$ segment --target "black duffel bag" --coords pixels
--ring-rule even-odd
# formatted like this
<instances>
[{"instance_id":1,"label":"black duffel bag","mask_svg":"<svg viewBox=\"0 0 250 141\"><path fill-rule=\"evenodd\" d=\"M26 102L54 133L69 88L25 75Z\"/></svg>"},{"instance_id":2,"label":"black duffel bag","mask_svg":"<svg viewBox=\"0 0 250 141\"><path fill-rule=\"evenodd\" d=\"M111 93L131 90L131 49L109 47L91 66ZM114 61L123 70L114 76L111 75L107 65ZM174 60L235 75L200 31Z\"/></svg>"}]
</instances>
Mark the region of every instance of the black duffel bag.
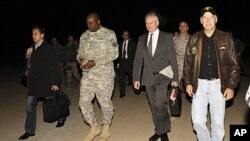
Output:
<instances>
[{"instance_id":1,"label":"black duffel bag","mask_svg":"<svg viewBox=\"0 0 250 141\"><path fill-rule=\"evenodd\" d=\"M70 115L69 106L71 103L70 99L69 98L66 94L61 91L55 91L57 92L52 92L52 95L48 97L46 97L43 103L43 120L50 123L58 120L63 117L68 117Z\"/></svg>"}]
</instances>

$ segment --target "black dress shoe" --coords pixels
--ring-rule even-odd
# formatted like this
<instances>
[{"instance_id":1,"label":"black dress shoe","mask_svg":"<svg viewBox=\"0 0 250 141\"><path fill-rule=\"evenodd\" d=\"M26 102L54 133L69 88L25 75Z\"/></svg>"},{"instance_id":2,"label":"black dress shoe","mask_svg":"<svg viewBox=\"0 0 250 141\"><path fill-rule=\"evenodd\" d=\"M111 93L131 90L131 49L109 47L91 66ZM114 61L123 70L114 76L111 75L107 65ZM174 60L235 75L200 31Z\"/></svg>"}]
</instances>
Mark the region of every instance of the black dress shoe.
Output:
<instances>
[{"instance_id":1,"label":"black dress shoe","mask_svg":"<svg viewBox=\"0 0 250 141\"><path fill-rule=\"evenodd\" d=\"M134 89L134 93L137 95L141 94L141 90Z\"/></svg>"},{"instance_id":2,"label":"black dress shoe","mask_svg":"<svg viewBox=\"0 0 250 141\"><path fill-rule=\"evenodd\" d=\"M58 121L57 125L55 126L58 128L64 126L65 122L65 120L61 120L63 121Z\"/></svg>"},{"instance_id":3,"label":"black dress shoe","mask_svg":"<svg viewBox=\"0 0 250 141\"><path fill-rule=\"evenodd\" d=\"M19 137L19 140L24 140L30 137L30 136L34 136L35 134L33 132L33 134L25 132L22 136Z\"/></svg>"},{"instance_id":4,"label":"black dress shoe","mask_svg":"<svg viewBox=\"0 0 250 141\"><path fill-rule=\"evenodd\" d=\"M160 139L161 137L161 141L169 141L167 133L163 133L165 134L161 134Z\"/></svg>"},{"instance_id":5,"label":"black dress shoe","mask_svg":"<svg viewBox=\"0 0 250 141\"><path fill-rule=\"evenodd\" d=\"M161 136L162 135L155 134L149 138L149 141L157 141Z\"/></svg>"}]
</instances>

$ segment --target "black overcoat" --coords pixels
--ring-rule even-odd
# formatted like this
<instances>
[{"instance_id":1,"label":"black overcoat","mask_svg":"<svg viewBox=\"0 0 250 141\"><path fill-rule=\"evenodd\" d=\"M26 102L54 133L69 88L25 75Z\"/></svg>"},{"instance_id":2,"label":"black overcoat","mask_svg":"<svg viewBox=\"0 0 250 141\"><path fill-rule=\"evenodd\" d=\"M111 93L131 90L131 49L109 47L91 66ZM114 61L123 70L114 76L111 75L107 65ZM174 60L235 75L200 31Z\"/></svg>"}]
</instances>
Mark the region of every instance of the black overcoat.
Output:
<instances>
[{"instance_id":1,"label":"black overcoat","mask_svg":"<svg viewBox=\"0 0 250 141\"><path fill-rule=\"evenodd\" d=\"M46 97L50 95L51 95L51 91L52 85L59 85L59 68L57 55L54 47L50 44L48 42L44 41L36 50L33 46L33 49L32 54L30 60L30 67L29 72L27 78L27 92L28 96Z\"/></svg>"}]
</instances>

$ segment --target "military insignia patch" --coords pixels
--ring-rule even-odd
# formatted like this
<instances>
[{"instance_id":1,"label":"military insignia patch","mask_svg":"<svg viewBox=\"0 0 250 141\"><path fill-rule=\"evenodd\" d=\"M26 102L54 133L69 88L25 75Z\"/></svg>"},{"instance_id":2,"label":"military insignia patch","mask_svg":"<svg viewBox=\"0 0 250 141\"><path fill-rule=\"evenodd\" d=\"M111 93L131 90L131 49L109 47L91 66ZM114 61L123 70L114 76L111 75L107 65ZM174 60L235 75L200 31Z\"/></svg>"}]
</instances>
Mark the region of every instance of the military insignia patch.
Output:
<instances>
[{"instance_id":1,"label":"military insignia patch","mask_svg":"<svg viewBox=\"0 0 250 141\"><path fill-rule=\"evenodd\" d=\"M112 45L113 47L117 47L117 42L113 42Z\"/></svg>"}]
</instances>

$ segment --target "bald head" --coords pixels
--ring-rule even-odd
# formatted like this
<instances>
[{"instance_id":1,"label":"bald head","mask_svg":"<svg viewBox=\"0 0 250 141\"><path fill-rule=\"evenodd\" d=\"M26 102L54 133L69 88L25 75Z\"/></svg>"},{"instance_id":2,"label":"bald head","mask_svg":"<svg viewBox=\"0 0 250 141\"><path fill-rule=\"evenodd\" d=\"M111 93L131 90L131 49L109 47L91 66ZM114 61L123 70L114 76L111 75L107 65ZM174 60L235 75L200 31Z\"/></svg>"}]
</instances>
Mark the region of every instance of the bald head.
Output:
<instances>
[{"instance_id":1,"label":"bald head","mask_svg":"<svg viewBox=\"0 0 250 141\"><path fill-rule=\"evenodd\" d=\"M100 19L97 13L96 12L92 12L88 14L87 19L91 17L92 18L99 20L100 20Z\"/></svg>"}]
</instances>

